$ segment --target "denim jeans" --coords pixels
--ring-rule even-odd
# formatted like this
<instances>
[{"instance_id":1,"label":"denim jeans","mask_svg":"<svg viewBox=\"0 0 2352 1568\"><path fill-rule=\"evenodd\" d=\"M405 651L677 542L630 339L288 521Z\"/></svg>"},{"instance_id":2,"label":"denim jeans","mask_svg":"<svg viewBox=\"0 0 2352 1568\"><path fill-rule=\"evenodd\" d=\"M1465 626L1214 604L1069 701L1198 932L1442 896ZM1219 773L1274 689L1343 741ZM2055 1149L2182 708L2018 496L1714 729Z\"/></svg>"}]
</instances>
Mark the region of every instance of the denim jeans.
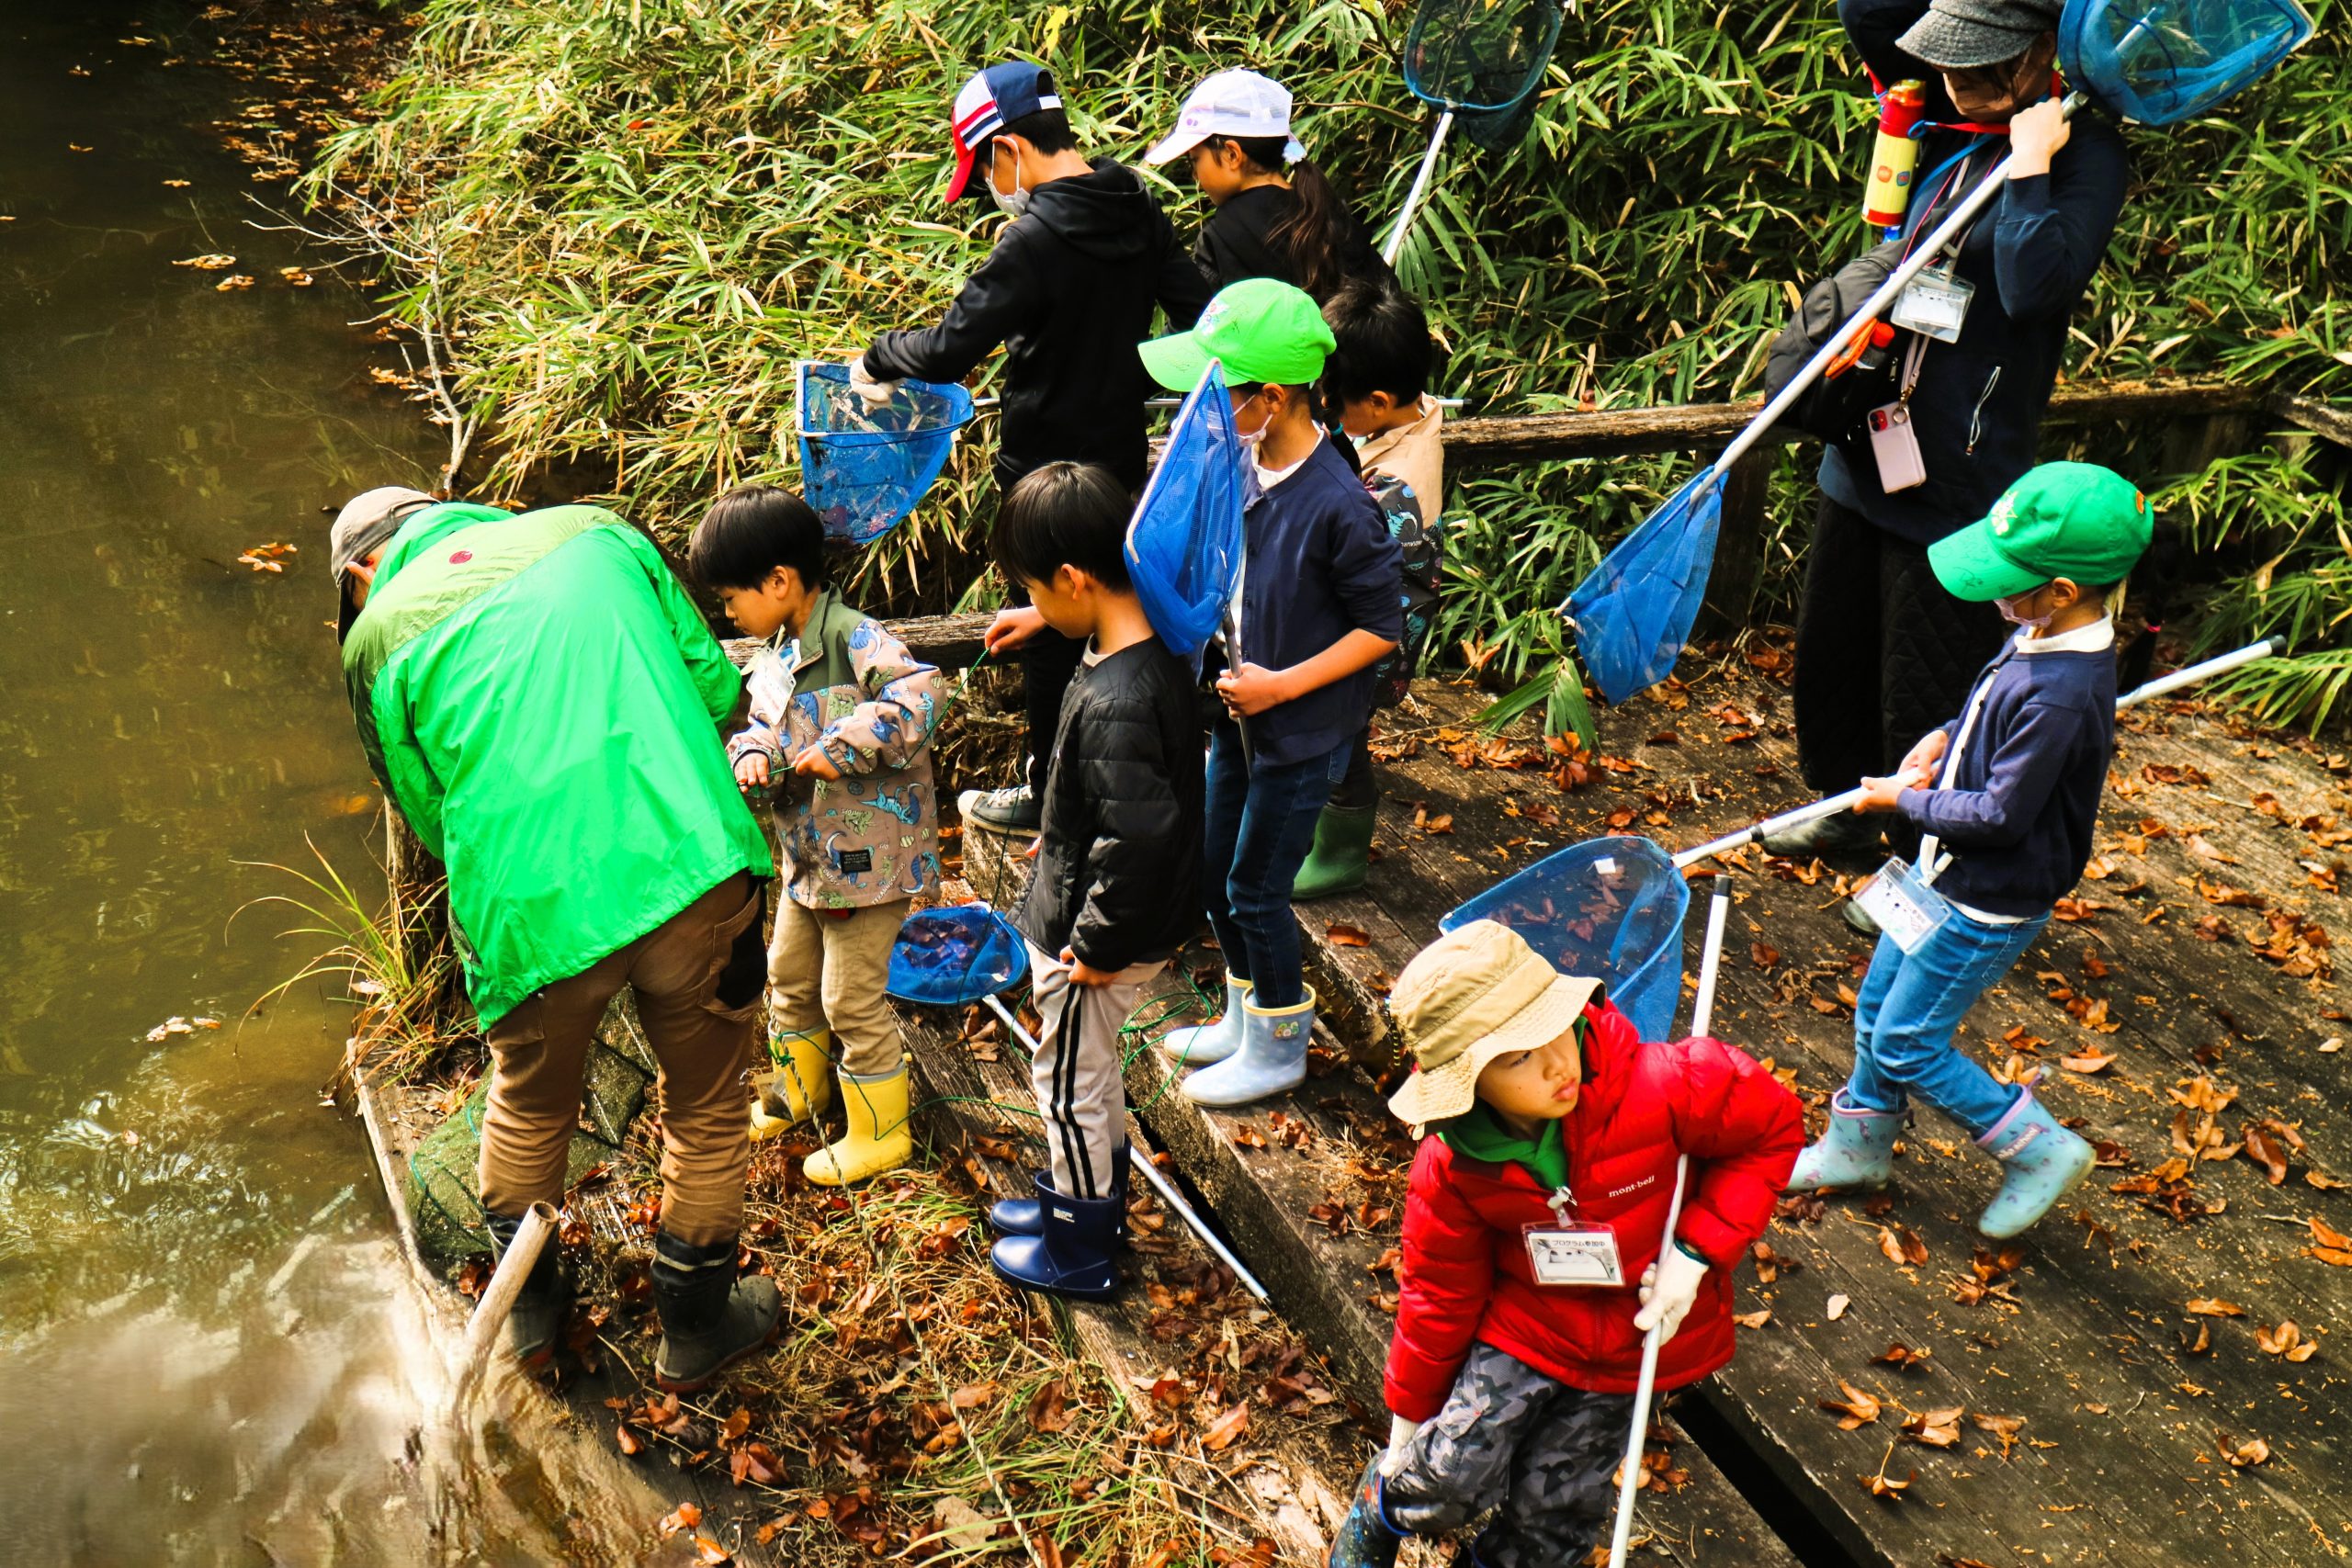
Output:
<instances>
[{"instance_id":1,"label":"denim jeans","mask_svg":"<svg viewBox=\"0 0 2352 1568\"><path fill-rule=\"evenodd\" d=\"M1298 762L1250 764L1244 756L1239 732L1230 722L1219 721L1213 731L1206 778L1204 897L1228 976L1252 984L1257 1007L1292 1007L1305 999L1299 934L1291 910L1291 889L1312 845L1317 818L1347 767L1353 738L1325 754Z\"/></svg>"},{"instance_id":2,"label":"denim jeans","mask_svg":"<svg viewBox=\"0 0 2352 1568\"><path fill-rule=\"evenodd\" d=\"M1858 998L1855 1013L1856 1062L1846 1093L1860 1109L1898 1112L1916 1096L1980 1138L2014 1105L2018 1090L1999 1082L1952 1043L1958 1025L1981 995L2006 974L2045 926L2049 914L2007 925L1980 922L1955 908L1917 950L1905 955L1891 937L1882 936Z\"/></svg>"}]
</instances>

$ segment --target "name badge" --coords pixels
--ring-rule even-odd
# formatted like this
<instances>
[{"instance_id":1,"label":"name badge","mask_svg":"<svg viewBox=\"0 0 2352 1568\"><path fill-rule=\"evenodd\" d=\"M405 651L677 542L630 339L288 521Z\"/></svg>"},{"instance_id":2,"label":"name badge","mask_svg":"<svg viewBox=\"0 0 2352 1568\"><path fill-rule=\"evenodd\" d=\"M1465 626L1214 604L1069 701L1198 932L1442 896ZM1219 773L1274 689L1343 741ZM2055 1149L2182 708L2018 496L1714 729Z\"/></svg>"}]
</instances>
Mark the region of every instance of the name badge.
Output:
<instances>
[{"instance_id":1,"label":"name badge","mask_svg":"<svg viewBox=\"0 0 2352 1568\"><path fill-rule=\"evenodd\" d=\"M774 649L763 649L754 655L749 669L749 685L753 711L777 716L776 728L780 736L785 732L783 717L789 708L795 693L796 682L791 667Z\"/></svg>"},{"instance_id":2,"label":"name badge","mask_svg":"<svg viewBox=\"0 0 2352 1568\"><path fill-rule=\"evenodd\" d=\"M1894 324L1943 343L1957 342L1976 287L1940 268L1928 268L1916 276L1898 297L1890 317Z\"/></svg>"},{"instance_id":3,"label":"name badge","mask_svg":"<svg viewBox=\"0 0 2352 1568\"><path fill-rule=\"evenodd\" d=\"M1564 1287L1621 1287L1625 1283L1613 1229L1603 1224L1531 1224L1522 1228L1533 1277L1538 1285Z\"/></svg>"},{"instance_id":4,"label":"name badge","mask_svg":"<svg viewBox=\"0 0 2352 1568\"><path fill-rule=\"evenodd\" d=\"M1905 954L1916 952L1951 915L1951 903L1919 877L1913 863L1898 858L1890 859L1868 885L1853 895L1853 900Z\"/></svg>"}]
</instances>

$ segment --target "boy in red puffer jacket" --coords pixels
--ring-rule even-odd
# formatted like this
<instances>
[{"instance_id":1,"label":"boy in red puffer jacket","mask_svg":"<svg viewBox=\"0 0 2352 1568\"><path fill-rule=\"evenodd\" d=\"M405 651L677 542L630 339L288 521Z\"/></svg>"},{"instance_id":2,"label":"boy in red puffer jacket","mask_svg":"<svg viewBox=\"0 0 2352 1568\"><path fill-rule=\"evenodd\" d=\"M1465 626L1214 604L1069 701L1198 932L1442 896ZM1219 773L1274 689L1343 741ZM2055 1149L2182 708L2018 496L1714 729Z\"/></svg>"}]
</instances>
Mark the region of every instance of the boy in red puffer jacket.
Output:
<instances>
[{"instance_id":1,"label":"boy in red puffer jacket","mask_svg":"<svg viewBox=\"0 0 2352 1568\"><path fill-rule=\"evenodd\" d=\"M1385 1382L1392 1440L1370 1463L1329 1561L1332 1568L1387 1568L1404 1535L1442 1533L1496 1508L1473 1553L1478 1568L1554 1568L1581 1560L1610 1525L1613 1472L1626 1445L1645 1333L1660 1327L1659 1389L1684 1386L1723 1367L1734 1350L1732 1269L1765 1228L1804 1139L1798 1099L1746 1054L1710 1038L1644 1044L1596 981L1562 976L1506 926L1481 920L1447 934L1414 958L1392 988L1391 1006L1417 1066L1389 1106L1425 1136L1413 1166L1404 1224L1400 1300ZM1662 1247L1679 1155L1692 1160L1676 1236Z\"/></svg>"}]
</instances>

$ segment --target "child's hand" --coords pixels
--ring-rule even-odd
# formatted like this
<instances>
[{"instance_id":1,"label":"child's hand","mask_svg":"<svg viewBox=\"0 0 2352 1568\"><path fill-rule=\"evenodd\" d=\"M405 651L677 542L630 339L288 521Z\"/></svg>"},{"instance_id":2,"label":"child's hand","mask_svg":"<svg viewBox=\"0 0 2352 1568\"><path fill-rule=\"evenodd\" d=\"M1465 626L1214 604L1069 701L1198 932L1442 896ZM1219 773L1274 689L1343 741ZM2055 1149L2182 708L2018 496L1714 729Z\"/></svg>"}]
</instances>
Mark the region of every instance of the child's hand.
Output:
<instances>
[{"instance_id":1,"label":"child's hand","mask_svg":"<svg viewBox=\"0 0 2352 1568\"><path fill-rule=\"evenodd\" d=\"M1690 1256L1678 1244L1668 1243L1658 1261L1644 1271L1639 1292L1642 1308L1634 1320L1634 1329L1645 1334L1654 1328L1658 1329L1661 1345L1672 1339L1694 1303L1710 1268L1706 1263Z\"/></svg>"},{"instance_id":2,"label":"child's hand","mask_svg":"<svg viewBox=\"0 0 2352 1568\"><path fill-rule=\"evenodd\" d=\"M841 771L826 754L821 744L813 743L794 759L793 771L797 774L829 780L839 780L842 776Z\"/></svg>"},{"instance_id":3,"label":"child's hand","mask_svg":"<svg viewBox=\"0 0 2352 1568\"><path fill-rule=\"evenodd\" d=\"M1897 809L1899 795L1906 788L1926 787L1926 773L1910 773L1881 778L1866 777L1860 781L1860 795L1853 808L1858 813L1893 812Z\"/></svg>"},{"instance_id":4,"label":"child's hand","mask_svg":"<svg viewBox=\"0 0 2352 1568\"><path fill-rule=\"evenodd\" d=\"M1060 953L1061 961L1070 966L1070 980L1072 984L1092 987L1104 987L1116 982L1116 972L1095 968L1076 956L1073 949L1067 946Z\"/></svg>"},{"instance_id":5,"label":"child's hand","mask_svg":"<svg viewBox=\"0 0 2352 1568\"><path fill-rule=\"evenodd\" d=\"M1238 672L1221 676L1215 684L1228 711L1237 717L1255 716L1293 698L1285 671L1270 671L1254 663L1245 662Z\"/></svg>"},{"instance_id":6,"label":"child's hand","mask_svg":"<svg viewBox=\"0 0 2352 1568\"><path fill-rule=\"evenodd\" d=\"M1895 769L1896 775L1923 774L1931 782L1936 768L1948 750L1949 737L1944 730L1939 729L1931 732L1912 747Z\"/></svg>"},{"instance_id":7,"label":"child's hand","mask_svg":"<svg viewBox=\"0 0 2352 1568\"><path fill-rule=\"evenodd\" d=\"M1392 1414L1389 1442L1380 1464L1383 1476L1393 1476L1402 1466L1410 1442L1420 1428L1421 1424Z\"/></svg>"},{"instance_id":8,"label":"child's hand","mask_svg":"<svg viewBox=\"0 0 2352 1568\"><path fill-rule=\"evenodd\" d=\"M1019 606L1000 610L984 634L984 647L991 657L1017 648L1037 635L1046 626L1042 613L1033 606Z\"/></svg>"},{"instance_id":9,"label":"child's hand","mask_svg":"<svg viewBox=\"0 0 2352 1568\"><path fill-rule=\"evenodd\" d=\"M748 752L737 760L734 768L734 775L740 788L747 792L764 787L770 783L771 773L769 759L764 753Z\"/></svg>"}]
</instances>

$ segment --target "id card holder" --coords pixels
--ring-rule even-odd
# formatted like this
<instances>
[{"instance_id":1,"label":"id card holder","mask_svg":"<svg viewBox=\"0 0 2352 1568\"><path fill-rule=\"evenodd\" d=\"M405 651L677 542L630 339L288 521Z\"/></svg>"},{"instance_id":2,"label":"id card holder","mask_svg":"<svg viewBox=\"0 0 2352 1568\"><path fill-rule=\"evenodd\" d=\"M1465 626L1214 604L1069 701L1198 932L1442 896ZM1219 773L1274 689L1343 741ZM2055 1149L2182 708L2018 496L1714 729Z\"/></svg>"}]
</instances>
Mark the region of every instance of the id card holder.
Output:
<instances>
[{"instance_id":1,"label":"id card holder","mask_svg":"<svg viewBox=\"0 0 2352 1568\"><path fill-rule=\"evenodd\" d=\"M1866 886L1853 896L1853 900L1905 954L1915 952L1951 916L1951 903L1920 878L1912 863L1897 858L1890 859Z\"/></svg>"},{"instance_id":2,"label":"id card holder","mask_svg":"<svg viewBox=\"0 0 2352 1568\"><path fill-rule=\"evenodd\" d=\"M1532 1224L1521 1227L1536 1284L1554 1287L1620 1287L1625 1283L1614 1231L1606 1225L1564 1222L1556 1224Z\"/></svg>"},{"instance_id":3,"label":"id card holder","mask_svg":"<svg viewBox=\"0 0 2352 1568\"><path fill-rule=\"evenodd\" d=\"M1898 297L1889 318L1894 325L1944 343L1957 343L1976 287L1946 269L1930 267L1915 276Z\"/></svg>"},{"instance_id":4,"label":"id card holder","mask_svg":"<svg viewBox=\"0 0 2352 1568\"><path fill-rule=\"evenodd\" d=\"M753 656L749 668L748 683L754 711L776 715L779 734L785 729L784 716L787 714L795 693L796 680L791 664L773 648L764 648Z\"/></svg>"},{"instance_id":5,"label":"id card holder","mask_svg":"<svg viewBox=\"0 0 2352 1568\"><path fill-rule=\"evenodd\" d=\"M1870 440L1883 491L1891 493L1924 484L1927 477L1922 455L1906 401L1899 401L1871 410L1867 416Z\"/></svg>"}]
</instances>

